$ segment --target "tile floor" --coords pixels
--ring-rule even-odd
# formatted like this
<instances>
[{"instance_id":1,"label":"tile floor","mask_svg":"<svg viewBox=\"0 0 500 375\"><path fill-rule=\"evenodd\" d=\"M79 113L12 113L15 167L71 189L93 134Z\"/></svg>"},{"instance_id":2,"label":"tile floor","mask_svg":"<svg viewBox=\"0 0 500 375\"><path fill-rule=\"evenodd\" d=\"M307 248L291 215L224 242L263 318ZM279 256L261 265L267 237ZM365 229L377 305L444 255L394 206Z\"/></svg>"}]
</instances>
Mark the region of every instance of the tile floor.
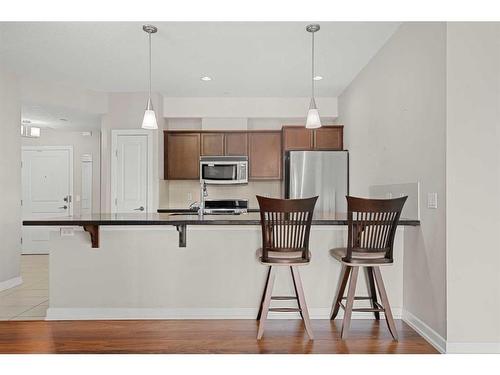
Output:
<instances>
[{"instance_id":1,"label":"tile floor","mask_svg":"<svg viewBox=\"0 0 500 375\"><path fill-rule=\"evenodd\" d=\"M0 292L0 320L44 320L48 304L48 255L21 255L21 275L23 279L23 284Z\"/></svg>"}]
</instances>

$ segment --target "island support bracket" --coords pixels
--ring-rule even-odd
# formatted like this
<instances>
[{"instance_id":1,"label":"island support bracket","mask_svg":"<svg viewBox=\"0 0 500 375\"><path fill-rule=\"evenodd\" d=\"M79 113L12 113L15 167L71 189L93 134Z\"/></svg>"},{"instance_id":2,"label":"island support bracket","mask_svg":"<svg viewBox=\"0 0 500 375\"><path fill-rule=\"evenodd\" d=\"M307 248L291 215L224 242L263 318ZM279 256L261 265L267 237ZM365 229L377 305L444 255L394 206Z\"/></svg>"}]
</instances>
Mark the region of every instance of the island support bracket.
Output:
<instances>
[{"instance_id":1,"label":"island support bracket","mask_svg":"<svg viewBox=\"0 0 500 375\"><path fill-rule=\"evenodd\" d=\"M90 234L91 240L92 248L99 248L99 225L83 225L84 230Z\"/></svg>"},{"instance_id":2,"label":"island support bracket","mask_svg":"<svg viewBox=\"0 0 500 375\"><path fill-rule=\"evenodd\" d=\"M180 224L182 225L176 225L176 228L179 234L179 247L186 247L186 225L184 224Z\"/></svg>"}]
</instances>

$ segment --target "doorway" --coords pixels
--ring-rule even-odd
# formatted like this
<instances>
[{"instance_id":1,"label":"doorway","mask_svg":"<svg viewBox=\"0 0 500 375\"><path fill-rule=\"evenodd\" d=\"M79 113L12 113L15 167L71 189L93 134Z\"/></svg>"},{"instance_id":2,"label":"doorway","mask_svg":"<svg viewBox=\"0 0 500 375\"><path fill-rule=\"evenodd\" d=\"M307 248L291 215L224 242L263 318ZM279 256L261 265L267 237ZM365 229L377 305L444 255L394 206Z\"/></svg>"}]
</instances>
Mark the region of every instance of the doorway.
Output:
<instances>
[{"instance_id":1,"label":"doorway","mask_svg":"<svg viewBox=\"0 0 500 375\"><path fill-rule=\"evenodd\" d=\"M73 212L73 146L22 146L22 213L23 219L42 217L58 217L71 216ZM49 228L45 227L23 227L22 234L22 254L48 254Z\"/></svg>"},{"instance_id":2,"label":"doorway","mask_svg":"<svg viewBox=\"0 0 500 375\"><path fill-rule=\"evenodd\" d=\"M136 130L112 130L112 137L111 178L111 213L120 213L149 212L153 209L152 197L153 175L152 165L153 166L152 134L148 131Z\"/></svg>"}]
</instances>

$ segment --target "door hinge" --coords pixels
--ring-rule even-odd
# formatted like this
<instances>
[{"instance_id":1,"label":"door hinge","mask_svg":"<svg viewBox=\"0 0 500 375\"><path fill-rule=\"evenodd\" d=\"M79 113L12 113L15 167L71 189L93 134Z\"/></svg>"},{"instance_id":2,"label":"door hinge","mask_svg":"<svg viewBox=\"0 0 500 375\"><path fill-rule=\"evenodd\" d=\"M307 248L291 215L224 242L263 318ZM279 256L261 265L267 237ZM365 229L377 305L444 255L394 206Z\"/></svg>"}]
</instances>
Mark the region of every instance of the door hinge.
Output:
<instances>
[{"instance_id":1,"label":"door hinge","mask_svg":"<svg viewBox=\"0 0 500 375\"><path fill-rule=\"evenodd\" d=\"M20 243L23 244L23 238L21 236L20 241Z\"/></svg>"},{"instance_id":2,"label":"door hinge","mask_svg":"<svg viewBox=\"0 0 500 375\"><path fill-rule=\"evenodd\" d=\"M23 206L23 200L21 200L21 206Z\"/></svg>"},{"instance_id":3,"label":"door hinge","mask_svg":"<svg viewBox=\"0 0 500 375\"><path fill-rule=\"evenodd\" d=\"M117 206L117 198L115 198L115 206Z\"/></svg>"},{"instance_id":4,"label":"door hinge","mask_svg":"<svg viewBox=\"0 0 500 375\"><path fill-rule=\"evenodd\" d=\"M116 148L115 152L115 156L118 157L118 151Z\"/></svg>"}]
</instances>

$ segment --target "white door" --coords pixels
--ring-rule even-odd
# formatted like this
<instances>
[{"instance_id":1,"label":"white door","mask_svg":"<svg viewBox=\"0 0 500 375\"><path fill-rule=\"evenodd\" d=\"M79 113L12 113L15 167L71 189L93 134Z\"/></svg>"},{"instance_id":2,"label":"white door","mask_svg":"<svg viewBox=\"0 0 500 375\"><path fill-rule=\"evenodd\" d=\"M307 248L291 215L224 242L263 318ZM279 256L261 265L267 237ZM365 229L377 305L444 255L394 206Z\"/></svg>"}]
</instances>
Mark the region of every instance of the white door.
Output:
<instances>
[{"instance_id":1,"label":"white door","mask_svg":"<svg viewBox=\"0 0 500 375\"><path fill-rule=\"evenodd\" d=\"M142 212L148 211L148 184L149 180L148 176L149 172L148 163L150 142L147 134L116 134L114 139L115 151L115 161L113 166L114 180L115 182L111 192L114 196L114 202L112 202L113 212L121 213Z\"/></svg>"},{"instance_id":2,"label":"white door","mask_svg":"<svg viewBox=\"0 0 500 375\"><path fill-rule=\"evenodd\" d=\"M63 217L72 215L72 206L71 201L72 193L72 149L68 146L59 148L58 147L25 147L22 151L22 211L24 219L47 217ZM23 253L48 253L49 228L39 227L23 227Z\"/></svg>"}]
</instances>

